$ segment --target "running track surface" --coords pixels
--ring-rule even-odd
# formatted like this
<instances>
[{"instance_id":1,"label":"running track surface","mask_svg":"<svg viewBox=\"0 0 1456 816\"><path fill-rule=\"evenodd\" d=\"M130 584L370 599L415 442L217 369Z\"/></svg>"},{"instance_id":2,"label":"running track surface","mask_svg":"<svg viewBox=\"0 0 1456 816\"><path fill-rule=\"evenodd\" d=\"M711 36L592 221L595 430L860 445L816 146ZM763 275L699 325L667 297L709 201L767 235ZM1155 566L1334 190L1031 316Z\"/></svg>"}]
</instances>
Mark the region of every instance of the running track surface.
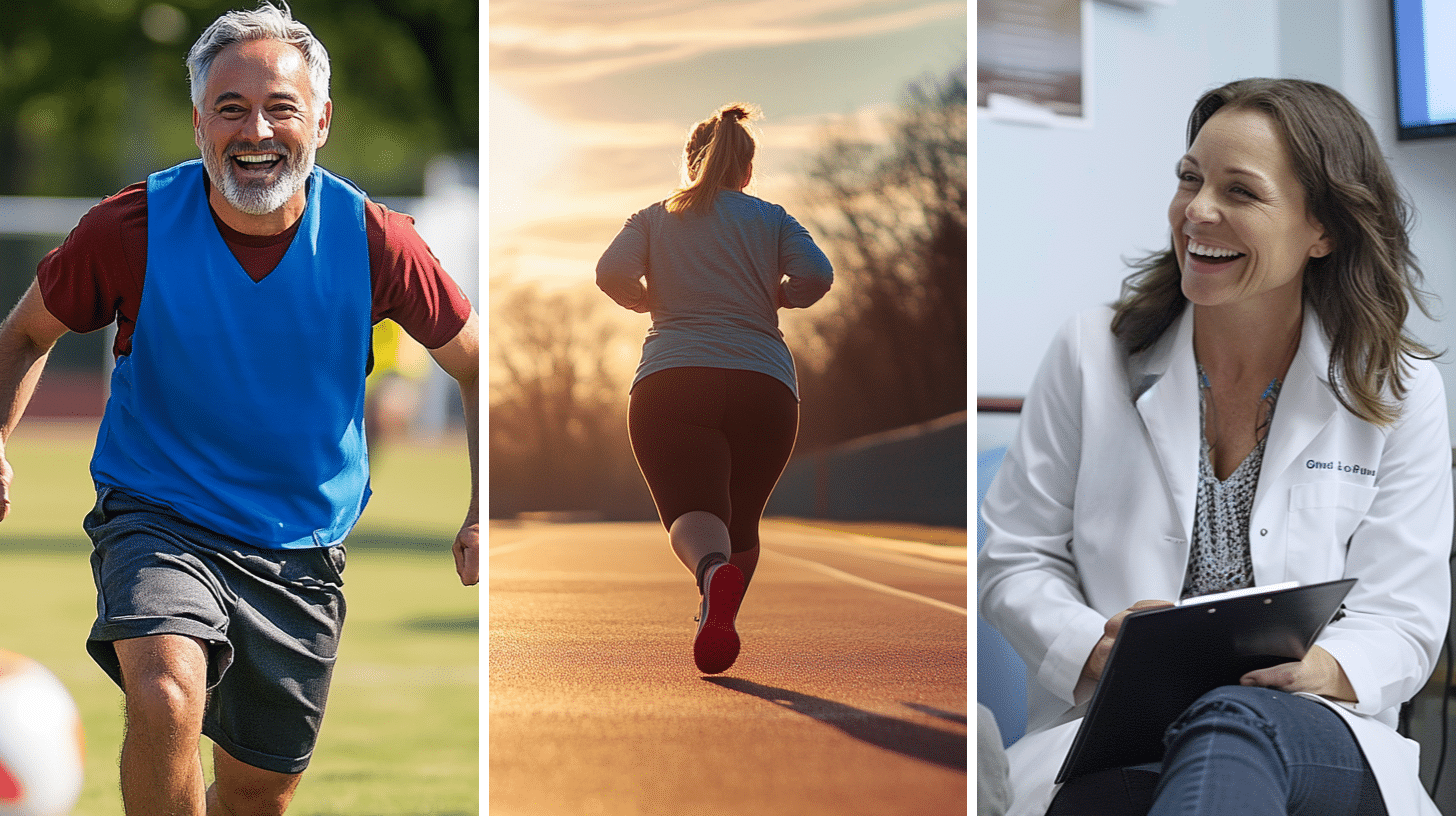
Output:
<instances>
[{"instance_id":1,"label":"running track surface","mask_svg":"<svg viewBox=\"0 0 1456 816\"><path fill-rule=\"evenodd\" d=\"M722 675L704 676L692 666L691 647L698 596L691 575L674 559L660 525L622 523L493 527L490 534L489 661L489 803L491 816L595 816L599 814L671 814L675 816L756 816L760 814L931 816L967 813L967 678L966 549L897 542L773 521L763 525L763 556L737 620L744 647L736 664Z\"/></svg>"}]
</instances>

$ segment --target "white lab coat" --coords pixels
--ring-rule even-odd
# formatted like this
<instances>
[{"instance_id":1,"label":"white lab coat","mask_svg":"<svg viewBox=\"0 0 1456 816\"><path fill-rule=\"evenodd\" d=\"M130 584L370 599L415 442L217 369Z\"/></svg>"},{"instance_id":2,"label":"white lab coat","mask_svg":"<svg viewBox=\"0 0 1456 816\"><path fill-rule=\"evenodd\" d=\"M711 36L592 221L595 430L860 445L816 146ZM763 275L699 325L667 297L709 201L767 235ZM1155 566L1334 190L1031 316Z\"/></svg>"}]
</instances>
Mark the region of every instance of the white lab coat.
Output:
<instances>
[{"instance_id":1,"label":"white lab coat","mask_svg":"<svg viewBox=\"0 0 1456 816\"><path fill-rule=\"evenodd\" d=\"M1086 707L1073 704L1073 689L1107 619L1142 599L1176 600L1184 583L1193 523L1201 433L1190 307L1153 347L1129 358L1110 332L1111 309L1104 307L1077 315L1057 336L1029 391L1015 440L982 506L989 533L978 560L980 613L1006 636L1028 665L1028 735L1011 748L1013 814L1043 815L1054 793L1053 781ZM1447 626L1451 595L1447 559L1452 543L1451 449L1443 384L1433 364L1418 360L1409 372L1401 419L1384 429L1358 419L1338 402L1328 382L1329 344L1311 310L1307 308L1299 349L1282 386L1269 434L1251 517L1250 535L1255 584L1319 582L1349 576L1359 578L1346 600L1346 614L1316 641L1340 662L1361 702L1330 705L1350 724L1378 780L1390 814L1439 814L1417 779L1417 745L1394 731L1399 706L1416 694L1430 674Z\"/></svg>"}]
</instances>

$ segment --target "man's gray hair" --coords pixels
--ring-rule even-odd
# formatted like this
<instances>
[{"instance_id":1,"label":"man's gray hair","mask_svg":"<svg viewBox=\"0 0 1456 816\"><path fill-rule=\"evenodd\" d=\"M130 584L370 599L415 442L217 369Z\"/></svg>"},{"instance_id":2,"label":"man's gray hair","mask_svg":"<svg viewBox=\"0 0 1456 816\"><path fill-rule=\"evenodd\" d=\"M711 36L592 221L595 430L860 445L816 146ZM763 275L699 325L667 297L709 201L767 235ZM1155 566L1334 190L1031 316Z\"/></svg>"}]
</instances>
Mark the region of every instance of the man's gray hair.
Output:
<instances>
[{"instance_id":1,"label":"man's gray hair","mask_svg":"<svg viewBox=\"0 0 1456 816\"><path fill-rule=\"evenodd\" d=\"M252 40L278 40L296 46L304 57L316 103L320 105L329 100L330 65L326 49L307 27L293 18L285 2L280 7L265 0L255 11L228 11L211 24L192 47L187 58L193 106L201 110L209 71L218 54L228 46Z\"/></svg>"}]
</instances>

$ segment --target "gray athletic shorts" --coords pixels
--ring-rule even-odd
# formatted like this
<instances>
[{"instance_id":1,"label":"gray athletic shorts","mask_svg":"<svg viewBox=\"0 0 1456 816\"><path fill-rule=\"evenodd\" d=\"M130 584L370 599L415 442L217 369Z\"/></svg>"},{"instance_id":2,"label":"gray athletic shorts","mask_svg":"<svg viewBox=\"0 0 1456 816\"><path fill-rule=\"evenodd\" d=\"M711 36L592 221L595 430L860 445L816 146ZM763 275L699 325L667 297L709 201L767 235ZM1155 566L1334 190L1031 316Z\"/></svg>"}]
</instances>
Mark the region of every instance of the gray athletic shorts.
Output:
<instances>
[{"instance_id":1,"label":"gray athletic shorts","mask_svg":"<svg viewBox=\"0 0 1456 816\"><path fill-rule=\"evenodd\" d=\"M202 732L236 760L278 773L301 773L309 763L323 714L345 612L343 593L344 547L273 550L254 548L192 524L168 509L108 487L99 487L97 504L83 524L94 545L91 561L98 594L98 614L87 643L88 652L119 686L123 681L113 641L159 634L189 635L209 645L208 698Z\"/></svg>"}]
</instances>

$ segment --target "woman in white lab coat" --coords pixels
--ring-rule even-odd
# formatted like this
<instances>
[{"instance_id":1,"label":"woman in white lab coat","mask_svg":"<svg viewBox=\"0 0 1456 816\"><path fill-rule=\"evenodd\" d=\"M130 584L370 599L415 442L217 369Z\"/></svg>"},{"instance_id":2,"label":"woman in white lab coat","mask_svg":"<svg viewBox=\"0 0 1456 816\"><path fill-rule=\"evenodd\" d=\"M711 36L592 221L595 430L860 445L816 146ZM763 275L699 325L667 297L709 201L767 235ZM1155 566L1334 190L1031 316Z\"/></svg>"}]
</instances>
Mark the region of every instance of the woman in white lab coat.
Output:
<instances>
[{"instance_id":1,"label":"woman in white lab coat","mask_svg":"<svg viewBox=\"0 0 1456 816\"><path fill-rule=\"evenodd\" d=\"M1407 212L1367 123L1341 95L1321 84L1290 80L1242 80L1208 92L1195 106L1169 212L1172 246L1138 265L1117 304L1078 315L1060 331L1028 394L1016 438L982 506L989 533L978 563L980 612L1007 637L1028 664L1029 734L1010 749L1014 814L1229 813L1436 814L1417 777L1417 746L1394 731L1398 708L1426 682L1445 633L1451 597L1447 558L1452 542L1451 450L1444 390L1429 351L1402 329L1410 304L1424 307L1406 231ZM1310 583L1356 577L1341 617L1326 629L1304 660L1257 671L1199 701L1168 731L1164 762L1053 784L1126 609L1234 588L1292 581Z\"/></svg>"}]
</instances>

